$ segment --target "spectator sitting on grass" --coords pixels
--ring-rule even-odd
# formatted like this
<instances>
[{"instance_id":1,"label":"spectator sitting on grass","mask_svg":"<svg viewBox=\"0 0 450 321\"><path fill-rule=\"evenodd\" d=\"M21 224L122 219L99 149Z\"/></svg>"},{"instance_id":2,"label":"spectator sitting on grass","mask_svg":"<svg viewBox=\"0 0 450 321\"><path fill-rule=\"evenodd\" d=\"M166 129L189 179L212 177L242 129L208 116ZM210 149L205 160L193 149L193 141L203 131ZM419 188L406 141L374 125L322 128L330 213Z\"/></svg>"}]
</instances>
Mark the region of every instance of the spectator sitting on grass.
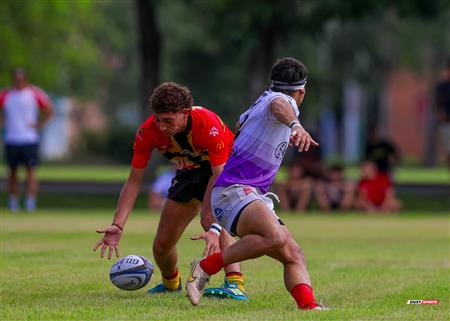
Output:
<instances>
[{"instance_id":1,"label":"spectator sitting on grass","mask_svg":"<svg viewBox=\"0 0 450 321\"><path fill-rule=\"evenodd\" d=\"M446 158L448 168L450 171L450 57L448 57L446 67L443 73L441 81L437 85L435 91L435 96L437 111L438 122L440 134L440 138L442 146L444 147L447 159Z\"/></svg>"},{"instance_id":2,"label":"spectator sitting on grass","mask_svg":"<svg viewBox=\"0 0 450 321\"><path fill-rule=\"evenodd\" d=\"M305 177L303 168L299 162L292 162L288 167L287 181L277 185L277 193L280 199L280 208L285 211L293 210L296 211L305 211L309 204L313 185L313 181L311 177Z\"/></svg>"},{"instance_id":3,"label":"spectator sitting on grass","mask_svg":"<svg viewBox=\"0 0 450 321\"><path fill-rule=\"evenodd\" d=\"M375 163L368 161L364 161L361 168L361 178L358 185L358 194L355 205L358 210L369 212L393 212L401 209L401 202L396 198L393 186L389 177L386 173L378 171Z\"/></svg>"},{"instance_id":4,"label":"spectator sitting on grass","mask_svg":"<svg viewBox=\"0 0 450 321\"><path fill-rule=\"evenodd\" d=\"M383 172L391 177L394 166L399 163L400 159L400 154L394 142L387 138L381 136L379 129L376 125L372 125L369 130L367 143L365 151L365 159L374 162L379 172Z\"/></svg>"},{"instance_id":5,"label":"spectator sitting on grass","mask_svg":"<svg viewBox=\"0 0 450 321\"><path fill-rule=\"evenodd\" d=\"M175 175L175 168L169 167L160 173L151 185L149 189L148 196L148 204L150 209L162 209L167 198L169 188L171 187L172 181Z\"/></svg>"},{"instance_id":6,"label":"spectator sitting on grass","mask_svg":"<svg viewBox=\"0 0 450 321\"><path fill-rule=\"evenodd\" d=\"M355 188L354 183L346 179L344 173L344 167L340 165L333 165L326 170L324 180L318 181L315 187L315 195L320 209L324 211L337 210L349 210L353 205Z\"/></svg>"}]
</instances>

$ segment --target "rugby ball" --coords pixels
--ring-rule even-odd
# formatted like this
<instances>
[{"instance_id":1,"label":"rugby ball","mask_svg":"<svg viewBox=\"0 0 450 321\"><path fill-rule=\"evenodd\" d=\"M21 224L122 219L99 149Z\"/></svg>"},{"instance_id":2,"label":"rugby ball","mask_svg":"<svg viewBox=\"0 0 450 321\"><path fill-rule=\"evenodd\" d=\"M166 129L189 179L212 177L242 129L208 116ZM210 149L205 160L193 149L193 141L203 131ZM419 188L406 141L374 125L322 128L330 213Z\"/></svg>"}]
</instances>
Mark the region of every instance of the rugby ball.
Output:
<instances>
[{"instance_id":1,"label":"rugby ball","mask_svg":"<svg viewBox=\"0 0 450 321\"><path fill-rule=\"evenodd\" d=\"M152 263L146 258L142 256L136 255L130 255L118 260L112 267L110 273L110 279L113 284L120 289L130 291L139 289L145 286L150 280L153 274L154 268Z\"/></svg>"}]
</instances>

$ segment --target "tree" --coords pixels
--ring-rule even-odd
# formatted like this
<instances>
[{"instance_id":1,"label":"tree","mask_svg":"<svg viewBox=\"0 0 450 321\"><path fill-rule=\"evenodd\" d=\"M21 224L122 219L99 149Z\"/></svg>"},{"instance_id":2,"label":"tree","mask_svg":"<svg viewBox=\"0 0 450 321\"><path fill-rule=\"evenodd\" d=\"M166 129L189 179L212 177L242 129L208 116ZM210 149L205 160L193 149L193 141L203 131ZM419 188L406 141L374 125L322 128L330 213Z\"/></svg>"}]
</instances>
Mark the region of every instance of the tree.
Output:
<instances>
[{"instance_id":1,"label":"tree","mask_svg":"<svg viewBox=\"0 0 450 321\"><path fill-rule=\"evenodd\" d=\"M141 70L141 81L140 85L141 91L141 118L144 119L148 116L148 100L153 89L158 85L160 80L161 46L161 38L158 25L157 18L156 1L152 0L136 0L136 6L140 39L139 40L140 44Z\"/></svg>"},{"instance_id":2,"label":"tree","mask_svg":"<svg viewBox=\"0 0 450 321\"><path fill-rule=\"evenodd\" d=\"M136 48L130 5L124 2L64 1L57 0L37 1L22 1L6 0L0 2L0 42L2 57L0 61L0 87L8 86L10 82L10 72L14 66L22 66L27 69L31 80L55 95L64 95L97 100L111 110L121 102L134 100L136 96L135 90L136 82L133 74L137 64L134 57ZM108 115L115 115L110 111Z\"/></svg>"}]
</instances>

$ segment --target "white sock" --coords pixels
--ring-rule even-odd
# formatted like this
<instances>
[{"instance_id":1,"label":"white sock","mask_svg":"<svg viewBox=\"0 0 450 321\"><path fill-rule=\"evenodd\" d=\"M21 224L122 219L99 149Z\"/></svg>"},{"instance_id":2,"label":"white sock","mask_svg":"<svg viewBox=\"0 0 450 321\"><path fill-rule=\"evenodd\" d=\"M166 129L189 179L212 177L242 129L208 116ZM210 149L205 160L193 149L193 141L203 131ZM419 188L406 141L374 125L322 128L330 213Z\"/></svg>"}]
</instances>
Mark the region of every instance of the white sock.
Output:
<instances>
[{"instance_id":1,"label":"white sock","mask_svg":"<svg viewBox=\"0 0 450 321\"><path fill-rule=\"evenodd\" d=\"M8 206L11 211L16 211L20 209L19 200L18 202L18 197L15 195L10 195L9 197Z\"/></svg>"},{"instance_id":2,"label":"white sock","mask_svg":"<svg viewBox=\"0 0 450 321\"><path fill-rule=\"evenodd\" d=\"M28 195L26 199L25 206L25 207L28 211L32 211L36 209L36 199L35 195Z\"/></svg>"}]
</instances>

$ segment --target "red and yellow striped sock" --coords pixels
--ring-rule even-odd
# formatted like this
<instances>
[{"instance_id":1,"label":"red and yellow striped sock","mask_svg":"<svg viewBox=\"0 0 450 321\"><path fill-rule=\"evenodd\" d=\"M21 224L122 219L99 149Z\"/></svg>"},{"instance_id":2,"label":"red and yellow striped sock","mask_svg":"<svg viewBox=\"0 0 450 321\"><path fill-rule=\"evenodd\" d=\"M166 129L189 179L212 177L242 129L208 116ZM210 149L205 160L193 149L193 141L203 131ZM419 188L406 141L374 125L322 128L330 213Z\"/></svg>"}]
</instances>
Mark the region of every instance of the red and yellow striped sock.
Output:
<instances>
[{"instance_id":1,"label":"red and yellow striped sock","mask_svg":"<svg viewBox=\"0 0 450 321\"><path fill-rule=\"evenodd\" d=\"M237 272L228 272L230 273L226 273L226 279L228 282L229 283L236 283L238 287L238 289L242 291L243 292L245 292L244 282L244 278L242 274L243 273Z\"/></svg>"},{"instance_id":2,"label":"red and yellow striped sock","mask_svg":"<svg viewBox=\"0 0 450 321\"><path fill-rule=\"evenodd\" d=\"M177 269L176 272L168 276L162 276L162 280L165 287L170 290L177 290L179 286L181 281L180 282L179 272Z\"/></svg>"}]
</instances>

